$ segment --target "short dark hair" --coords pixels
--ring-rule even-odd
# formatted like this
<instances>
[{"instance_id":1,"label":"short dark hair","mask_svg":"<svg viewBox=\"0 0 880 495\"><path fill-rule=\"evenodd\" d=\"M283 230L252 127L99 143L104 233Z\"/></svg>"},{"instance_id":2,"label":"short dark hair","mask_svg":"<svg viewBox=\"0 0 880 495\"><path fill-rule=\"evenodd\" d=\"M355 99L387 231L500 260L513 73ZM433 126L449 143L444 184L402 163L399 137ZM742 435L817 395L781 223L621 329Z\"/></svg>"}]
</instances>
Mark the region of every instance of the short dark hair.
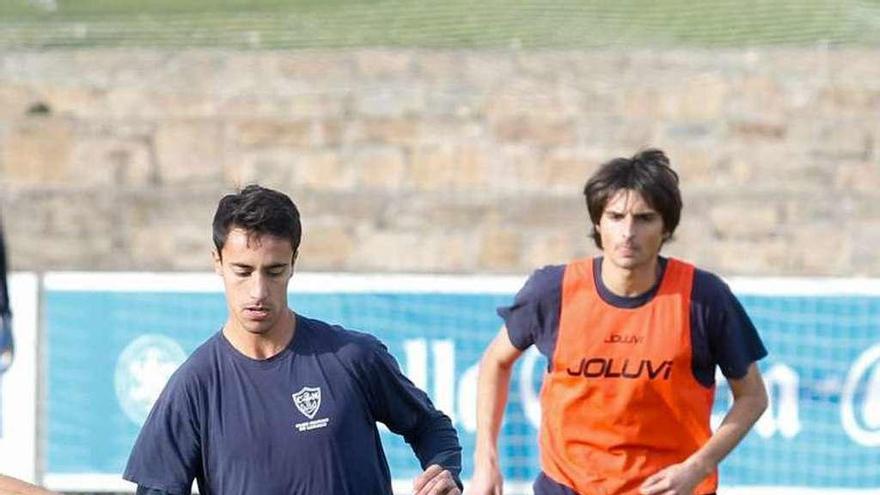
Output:
<instances>
[{"instance_id":1,"label":"short dark hair","mask_svg":"<svg viewBox=\"0 0 880 495\"><path fill-rule=\"evenodd\" d=\"M671 168L669 158L660 149L646 149L629 158L615 158L601 165L597 172L592 175L586 183L583 191L591 222L591 236L599 249L602 249L602 240L597 228L607 203L618 190L629 189L638 192L648 204L660 214L667 240L671 236L679 224L682 206L678 174Z\"/></svg>"},{"instance_id":2,"label":"short dark hair","mask_svg":"<svg viewBox=\"0 0 880 495\"><path fill-rule=\"evenodd\" d=\"M235 194L229 194L220 199L213 221L213 241L219 257L229 232L234 228L242 228L251 235L258 235L268 234L289 240L295 254L301 242L302 229L299 212L295 204L286 194L254 184L251 184Z\"/></svg>"}]
</instances>

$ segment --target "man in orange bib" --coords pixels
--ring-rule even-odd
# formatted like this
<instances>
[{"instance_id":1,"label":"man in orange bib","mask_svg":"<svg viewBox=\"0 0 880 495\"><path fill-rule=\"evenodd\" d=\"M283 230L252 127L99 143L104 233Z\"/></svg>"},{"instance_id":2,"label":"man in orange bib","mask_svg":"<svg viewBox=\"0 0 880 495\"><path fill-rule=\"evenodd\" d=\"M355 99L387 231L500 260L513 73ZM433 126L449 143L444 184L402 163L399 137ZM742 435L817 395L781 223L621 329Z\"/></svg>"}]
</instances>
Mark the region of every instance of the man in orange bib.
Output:
<instances>
[{"instance_id":1,"label":"man in orange bib","mask_svg":"<svg viewBox=\"0 0 880 495\"><path fill-rule=\"evenodd\" d=\"M477 441L471 495L501 494L502 483L496 446L514 362L533 344L549 361L540 396L541 406L540 446L542 471L533 486L537 495L714 494L718 486L717 465L742 439L767 407L767 393L755 362L767 354L754 326L726 284L718 277L682 261L658 255L663 244L671 237L679 222L682 203L677 177L663 151L653 149L607 162L588 180L584 189L595 241L603 256L538 269L520 290L511 306L498 309L506 324L487 349L481 362L478 385ZM734 395L733 405L714 434L710 428L716 366L720 367Z\"/></svg>"}]
</instances>

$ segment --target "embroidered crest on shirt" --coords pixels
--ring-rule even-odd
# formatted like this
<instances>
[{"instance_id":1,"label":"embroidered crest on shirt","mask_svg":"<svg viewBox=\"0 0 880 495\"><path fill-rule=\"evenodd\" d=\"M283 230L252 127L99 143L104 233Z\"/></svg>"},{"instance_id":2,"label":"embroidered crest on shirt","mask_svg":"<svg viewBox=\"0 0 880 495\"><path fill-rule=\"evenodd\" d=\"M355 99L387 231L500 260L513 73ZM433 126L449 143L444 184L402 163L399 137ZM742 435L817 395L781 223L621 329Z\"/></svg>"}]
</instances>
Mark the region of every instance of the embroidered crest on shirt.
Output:
<instances>
[{"instance_id":1,"label":"embroidered crest on shirt","mask_svg":"<svg viewBox=\"0 0 880 495\"><path fill-rule=\"evenodd\" d=\"M311 421L298 423L294 426L301 432L325 427L329 422L329 418L314 419L321 405L321 391L320 387L304 387L299 391L292 395L294 404L299 411Z\"/></svg>"},{"instance_id":2,"label":"embroidered crest on shirt","mask_svg":"<svg viewBox=\"0 0 880 495\"><path fill-rule=\"evenodd\" d=\"M321 391L319 387L303 387L299 392L292 394L294 404L301 413L312 420L320 407L321 399Z\"/></svg>"}]
</instances>

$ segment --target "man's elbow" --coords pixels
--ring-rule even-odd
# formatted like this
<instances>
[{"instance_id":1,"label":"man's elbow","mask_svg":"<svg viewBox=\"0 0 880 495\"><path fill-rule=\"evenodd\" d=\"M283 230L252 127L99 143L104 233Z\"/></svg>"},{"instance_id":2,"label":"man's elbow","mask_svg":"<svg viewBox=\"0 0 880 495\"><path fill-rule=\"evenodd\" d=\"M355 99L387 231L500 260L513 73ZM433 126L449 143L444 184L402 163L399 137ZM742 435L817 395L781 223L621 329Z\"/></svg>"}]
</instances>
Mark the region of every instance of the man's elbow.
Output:
<instances>
[{"instance_id":1,"label":"man's elbow","mask_svg":"<svg viewBox=\"0 0 880 495\"><path fill-rule=\"evenodd\" d=\"M768 409L769 405L769 397L766 389L762 387L757 395L756 400L756 407L758 418Z\"/></svg>"},{"instance_id":2,"label":"man's elbow","mask_svg":"<svg viewBox=\"0 0 880 495\"><path fill-rule=\"evenodd\" d=\"M769 407L769 399L767 391L764 387L761 387L749 394L744 396L744 405L747 405L748 409L751 413L750 415L753 419L753 422L757 421Z\"/></svg>"},{"instance_id":3,"label":"man's elbow","mask_svg":"<svg viewBox=\"0 0 880 495\"><path fill-rule=\"evenodd\" d=\"M742 399L743 406L753 415L756 421L769 407L769 398L766 386L755 364L753 362L746 376L739 380L731 380L730 383L734 398L734 403L738 402L738 399Z\"/></svg>"},{"instance_id":4,"label":"man's elbow","mask_svg":"<svg viewBox=\"0 0 880 495\"><path fill-rule=\"evenodd\" d=\"M502 373L509 372L523 351L515 346L511 341L506 330L503 326L502 328L490 344L489 344L480 360L480 374L491 373Z\"/></svg>"},{"instance_id":5,"label":"man's elbow","mask_svg":"<svg viewBox=\"0 0 880 495\"><path fill-rule=\"evenodd\" d=\"M484 353L480 360L479 367L479 372L481 373L496 371L503 371L505 368L504 362L498 358L493 352L492 354L491 349Z\"/></svg>"},{"instance_id":6,"label":"man's elbow","mask_svg":"<svg viewBox=\"0 0 880 495\"><path fill-rule=\"evenodd\" d=\"M487 372L509 372L513 367L521 351L512 352L508 349L499 349L500 345L491 345L484 353L480 361L480 373Z\"/></svg>"}]
</instances>

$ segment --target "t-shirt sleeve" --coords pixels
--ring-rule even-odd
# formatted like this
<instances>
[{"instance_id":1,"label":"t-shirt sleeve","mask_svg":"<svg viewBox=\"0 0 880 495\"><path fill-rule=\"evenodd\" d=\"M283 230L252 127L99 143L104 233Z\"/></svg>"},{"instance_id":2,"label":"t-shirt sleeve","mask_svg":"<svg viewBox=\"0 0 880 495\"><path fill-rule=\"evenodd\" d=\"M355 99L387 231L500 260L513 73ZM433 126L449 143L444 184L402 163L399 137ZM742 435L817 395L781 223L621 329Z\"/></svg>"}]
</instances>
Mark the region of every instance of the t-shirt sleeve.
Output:
<instances>
[{"instance_id":1,"label":"t-shirt sleeve","mask_svg":"<svg viewBox=\"0 0 880 495\"><path fill-rule=\"evenodd\" d=\"M545 267L534 272L516 295L512 304L508 306L502 306L497 309L498 315L503 319L511 343L520 350L525 350L530 346L545 341L548 334L556 331L561 304L561 289L564 266L558 265Z\"/></svg>"},{"instance_id":2,"label":"t-shirt sleeve","mask_svg":"<svg viewBox=\"0 0 880 495\"><path fill-rule=\"evenodd\" d=\"M201 469L201 454L199 430L197 423L197 397L194 378L179 369L171 378L153 407L142 428L130 455L123 478L133 482L143 489L151 489L172 494L191 494L192 483Z\"/></svg>"},{"instance_id":3,"label":"t-shirt sleeve","mask_svg":"<svg viewBox=\"0 0 880 495\"><path fill-rule=\"evenodd\" d=\"M461 448L456 431L449 417L435 408L426 393L414 385L401 371L396 361L383 344L375 339L371 339L365 365L365 373L359 376L366 379L367 401L375 419L385 424L392 432L402 435L411 446L423 469L434 464L439 465L451 472L460 488L461 456Z\"/></svg>"},{"instance_id":4,"label":"t-shirt sleeve","mask_svg":"<svg viewBox=\"0 0 880 495\"><path fill-rule=\"evenodd\" d=\"M753 323L740 302L734 295L727 284L716 276L705 272L698 272L695 282L695 294L701 307L700 313L705 322L709 351L713 360L727 378L738 379L744 377L750 365L767 355L767 351Z\"/></svg>"}]
</instances>

